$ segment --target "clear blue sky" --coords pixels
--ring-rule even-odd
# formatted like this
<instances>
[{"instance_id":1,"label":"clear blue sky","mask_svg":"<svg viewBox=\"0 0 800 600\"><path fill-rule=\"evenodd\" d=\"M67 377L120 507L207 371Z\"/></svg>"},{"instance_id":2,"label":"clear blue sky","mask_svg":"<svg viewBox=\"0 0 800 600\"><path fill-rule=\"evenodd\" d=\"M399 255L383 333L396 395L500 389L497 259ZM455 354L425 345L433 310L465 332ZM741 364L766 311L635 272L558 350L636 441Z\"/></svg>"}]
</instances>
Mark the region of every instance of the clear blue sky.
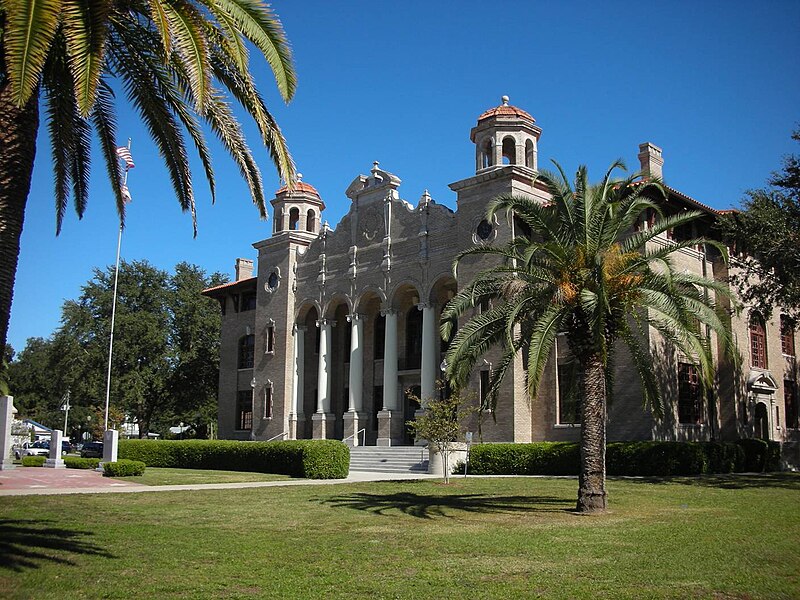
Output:
<instances>
[{"instance_id":1,"label":"clear blue sky","mask_svg":"<svg viewBox=\"0 0 800 600\"><path fill-rule=\"evenodd\" d=\"M373 160L402 179L401 196L415 205L426 187L436 201L454 207L455 198L447 184L474 174L474 156L468 133L481 111L499 104L502 94L533 115L543 130L539 148L540 166L554 157L569 170L586 163L595 179L618 156L635 169L639 142L651 141L664 149L666 183L717 209L737 205L746 189L761 186L784 154L800 150L788 137L800 121L800 7L797 0L762 2L707 1L633 2L375 1L274 2L293 47L299 82L296 98L288 107L281 102L265 64L253 61L257 80L285 134L303 179L317 188L328 206L323 217L334 227L350 206L343 191L357 174L367 174ZM200 168L194 169L200 234L193 240L190 217L181 213L160 158L134 113L120 111L120 144L131 136L136 167L128 179L132 197L121 251L125 260L144 259L166 270L183 260L232 275L235 257L256 257L251 244L270 235L271 222L261 222L231 161L216 147L217 203L212 207ZM101 160L95 158L89 206L82 222L71 211L60 236L55 238L49 144L41 134L22 242L9 339L18 352L30 336L48 337L58 326L62 301L77 297L94 268L114 264L118 223ZM262 148L256 148L268 194L280 187L275 171ZM248 123L252 145L259 143Z\"/></svg>"}]
</instances>

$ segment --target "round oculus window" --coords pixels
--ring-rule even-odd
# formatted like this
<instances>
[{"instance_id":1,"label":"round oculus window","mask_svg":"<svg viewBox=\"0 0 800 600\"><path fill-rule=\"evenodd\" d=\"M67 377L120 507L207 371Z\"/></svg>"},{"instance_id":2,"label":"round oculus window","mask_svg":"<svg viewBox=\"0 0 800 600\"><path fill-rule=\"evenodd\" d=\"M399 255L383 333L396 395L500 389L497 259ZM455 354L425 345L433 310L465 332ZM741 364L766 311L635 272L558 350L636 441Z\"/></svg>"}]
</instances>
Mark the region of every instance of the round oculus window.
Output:
<instances>
[{"instance_id":1,"label":"round oculus window","mask_svg":"<svg viewBox=\"0 0 800 600\"><path fill-rule=\"evenodd\" d=\"M488 240L492 234L493 228L492 224L485 219L478 224L476 230L477 236L482 240Z\"/></svg>"}]
</instances>

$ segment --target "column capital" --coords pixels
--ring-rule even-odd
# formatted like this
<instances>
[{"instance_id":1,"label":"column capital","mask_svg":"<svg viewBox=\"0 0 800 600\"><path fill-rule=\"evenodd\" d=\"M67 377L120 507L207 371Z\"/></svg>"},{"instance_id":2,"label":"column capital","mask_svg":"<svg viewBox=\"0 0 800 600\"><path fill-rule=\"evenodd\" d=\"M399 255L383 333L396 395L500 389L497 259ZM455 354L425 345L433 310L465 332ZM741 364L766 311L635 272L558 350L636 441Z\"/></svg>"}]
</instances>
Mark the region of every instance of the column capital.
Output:
<instances>
[{"instance_id":1,"label":"column capital","mask_svg":"<svg viewBox=\"0 0 800 600\"><path fill-rule=\"evenodd\" d=\"M320 319L316 321L316 326L319 328L328 326L333 327L335 327L336 323L333 319L323 318L325 319Z\"/></svg>"},{"instance_id":2,"label":"column capital","mask_svg":"<svg viewBox=\"0 0 800 600\"><path fill-rule=\"evenodd\" d=\"M397 315L398 313L397 309L392 307L388 307L384 308L381 308L380 313L381 315L385 317L389 315Z\"/></svg>"},{"instance_id":3,"label":"column capital","mask_svg":"<svg viewBox=\"0 0 800 600\"><path fill-rule=\"evenodd\" d=\"M425 309L431 309L435 307L434 303L429 301L424 301L426 302L421 302L416 305L418 310L422 311Z\"/></svg>"},{"instance_id":4,"label":"column capital","mask_svg":"<svg viewBox=\"0 0 800 600\"><path fill-rule=\"evenodd\" d=\"M292 329L293 333L301 332L305 332L307 330L307 326L306 325L302 325L295 323Z\"/></svg>"},{"instance_id":5,"label":"column capital","mask_svg":"<svg viewBox=\"0 0 800 600\"><path fill-rule=\"evenodd\" d=\"M358 321L363 321L365 317L364 313L360 313L354 312L356 313L351 313L346 316L347 321L353 323L351 322Z\"/></svg>"}]
</instances>

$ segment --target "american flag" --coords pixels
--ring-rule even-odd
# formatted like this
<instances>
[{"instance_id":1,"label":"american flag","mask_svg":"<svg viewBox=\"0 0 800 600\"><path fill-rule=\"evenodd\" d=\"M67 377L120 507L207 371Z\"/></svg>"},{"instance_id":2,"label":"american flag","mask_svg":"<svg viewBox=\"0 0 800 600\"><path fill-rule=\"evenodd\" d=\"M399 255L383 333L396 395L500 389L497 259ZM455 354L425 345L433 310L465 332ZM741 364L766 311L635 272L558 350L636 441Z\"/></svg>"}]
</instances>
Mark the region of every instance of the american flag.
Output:
<instances>
[{"instance_id":1,"label":"american flag","mask_svg":"<svg viewBox=\"0 0 800 600\"><path fill-rule=\"evenodd\" d=\"M128 204L132 201L132 197L131 196L128 188L127 185L122 185L121 188L121 194L123 198L124 204Z\"/></svg>"},{"instance_id":2,"label":"american flag","mask_svg":"<svg viewBox=\"0 0 800 600\"><path fill-rule=\"evenodd\" d=\"M135 166L129 147L122 146L117 148L116 151L118 157L126 163L126 169L134 168Z\"/></svg>"}]
</instances>

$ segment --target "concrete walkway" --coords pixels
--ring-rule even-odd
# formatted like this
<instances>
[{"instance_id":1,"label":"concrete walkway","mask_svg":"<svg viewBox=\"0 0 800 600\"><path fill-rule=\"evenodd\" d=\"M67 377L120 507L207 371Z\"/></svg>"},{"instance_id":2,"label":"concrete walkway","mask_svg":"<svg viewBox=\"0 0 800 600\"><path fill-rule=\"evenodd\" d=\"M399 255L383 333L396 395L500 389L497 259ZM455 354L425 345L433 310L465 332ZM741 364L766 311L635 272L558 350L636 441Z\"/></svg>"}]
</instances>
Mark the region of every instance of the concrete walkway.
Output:
<instances>
[{"instance_id":1,"label":"concrete walkway","mask_svg":"<svg viewBox=\"0 0 800 600\"><path fill-rule=\"evenodd\" d=\"M90 470L68 469L54 469L39 467L17 467L16 469L0 471L0 496L47 495L98 493L128 493L250 488L307 485L323 485L375 481L427 479L435 479L439 476L416 473L395 473L351 472L346 479L327 480L295 479L275 481L205 484L151 486L135 483L135 477L124 481L105 477L99 472Z\"/></svg>"}]
</instances>

